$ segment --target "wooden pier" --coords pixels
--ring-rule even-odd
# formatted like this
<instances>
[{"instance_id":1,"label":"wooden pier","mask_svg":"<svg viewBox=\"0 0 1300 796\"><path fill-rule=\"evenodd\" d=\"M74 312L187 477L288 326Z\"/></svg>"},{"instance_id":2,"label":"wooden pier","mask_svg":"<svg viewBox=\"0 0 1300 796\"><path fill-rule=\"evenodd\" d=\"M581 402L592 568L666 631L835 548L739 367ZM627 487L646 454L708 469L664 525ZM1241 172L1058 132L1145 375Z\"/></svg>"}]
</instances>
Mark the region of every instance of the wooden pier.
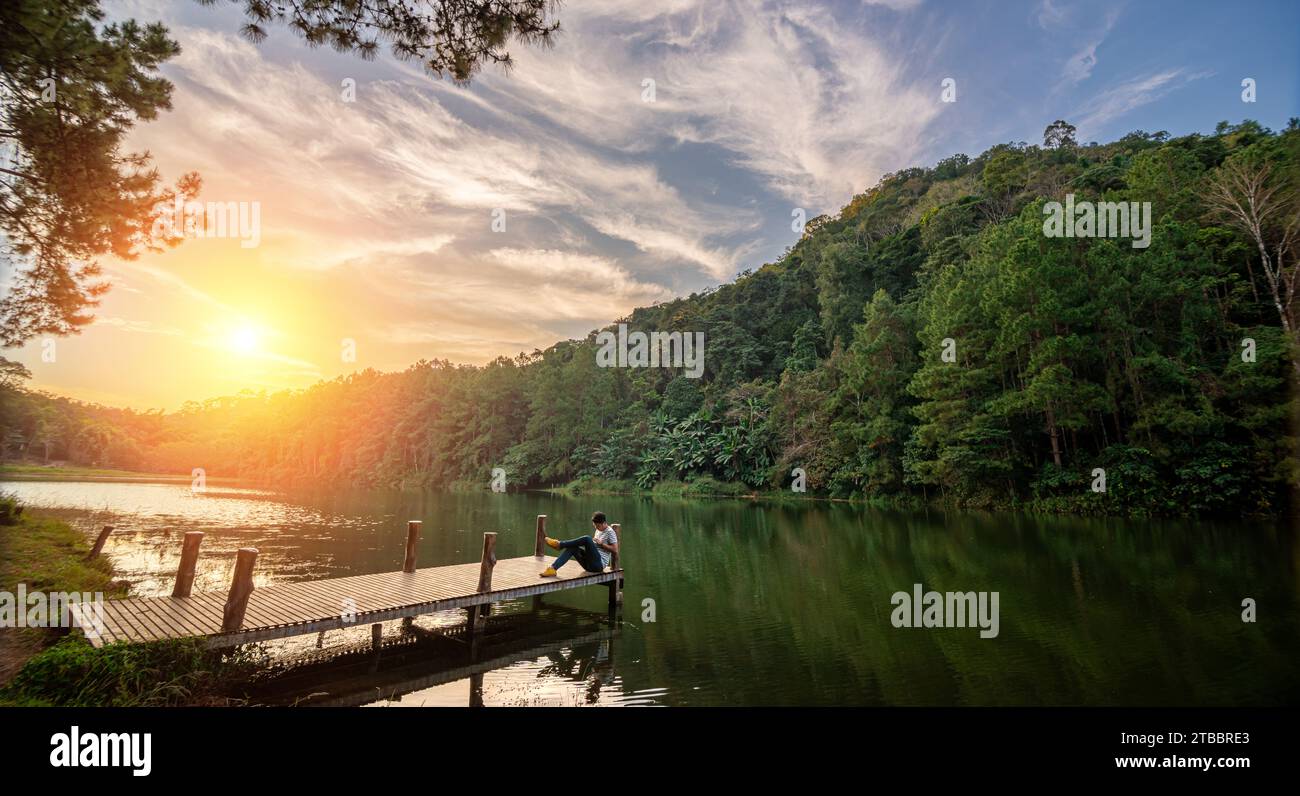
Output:
<instances>
[{"instance_id":1,"label":"wooden pier","mask_svg":"<svg viewBox=\"0 0 1300 796\"><path fill-rule=\"evenodd\" d=\"M607 586L611 614L620 600L624 574L616 553L604 572L587 572L573 559L553 579L538 576L555 559L545 554L545 515L538 515L534 555L500 560L495 556L496 533L485 533L481 562L420 569L415 564L421 522L409 522L403 571L254 587L253 578L257 549L240 548L229 592L190 594L203 533L187 532L173 596L132 598L105 601L102 622L82 621L83 632L95 647L117 642L140 643L179 638L203 638L210 649L369 624L380 631L378 623L451 609L467 609L470 632L485 620L493 603L595 585Z\"/></svg>"}]
</instances>

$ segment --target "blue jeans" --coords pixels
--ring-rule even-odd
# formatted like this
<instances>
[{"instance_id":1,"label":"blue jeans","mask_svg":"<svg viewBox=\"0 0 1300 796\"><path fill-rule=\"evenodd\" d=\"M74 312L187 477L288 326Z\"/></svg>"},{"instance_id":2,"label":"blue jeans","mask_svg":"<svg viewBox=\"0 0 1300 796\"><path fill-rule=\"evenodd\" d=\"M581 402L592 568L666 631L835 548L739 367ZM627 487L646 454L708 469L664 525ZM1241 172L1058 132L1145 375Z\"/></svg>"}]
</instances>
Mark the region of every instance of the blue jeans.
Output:
<instances>
[{"instance_id":1,"label":"blue jeans","mask_svg":"<svg viewBox=\"0 0 1300 796\"><path fill-rule=\"evenodd\" d=\"M574 539L560 542L561 552L552 565L557 571L572 558L576 559L587 572L602 572L604 568L599 549L592 537L588 535Z\"/></svg>"}]
</instances>

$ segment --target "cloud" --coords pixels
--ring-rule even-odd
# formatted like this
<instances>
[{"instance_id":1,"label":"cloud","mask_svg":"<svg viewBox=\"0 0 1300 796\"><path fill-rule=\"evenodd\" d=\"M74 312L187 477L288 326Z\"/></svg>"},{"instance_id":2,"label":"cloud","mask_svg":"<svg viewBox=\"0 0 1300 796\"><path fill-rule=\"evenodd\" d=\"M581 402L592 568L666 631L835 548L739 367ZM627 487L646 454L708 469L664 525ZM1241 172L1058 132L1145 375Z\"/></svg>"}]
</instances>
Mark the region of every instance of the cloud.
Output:
<instances>
[{"instance_id":1,"label":"cloud","mask_svg":"<svg viewBox=\"0 0 1300 796\"><path fill-rule=\"evenodd\" d=\"M1092 73L1098 62L1097 50L1115 26L1119 16L1117 10L1106 13L1102 29L1068 59L1063 69L1063 82L1067 84L1081 83L1091 77Z\"/></svg>"},{"instance_id":2,"label":"cloud","mask_svg":"<svg viewBox=\"0 0 1300 796\"><path fill-rule=\"evenodd\" d=\"M601 5L566 19L565 36L553 51L520 51L518 69L507 79L489 76L483 85L504 98L504 105L527 106L574 139L605 144L626 151L651 151L667 142L713 145L734 165L757 175L770 189L795 205L830 211L915 155L920 132L939 114L938 90L904 68L879 35L862 26L845 25L829 11L791 2L677 3L661 13L628 13L626 4ZM655 101L641 103L642 80L655 80Z\"/></svg>"},{"instance_id":3,"label":"cloud","mask_svg":"<svg viewBox=\"0 0 1300 796\"><path fill-rule=\"evenodd\" d=\"M1185 69L1180 68L1164 71L1129 80L1099 94L1083 106L1078 113L1078 126L1082 138L1085 130L1088 137L1095 137L1097 129L1139 107L1156 101L1191 82L1209 76L1209 72L1192 73Z\"/></svg>"},{"instance_id":4,"label":"cloud","mask_svg":"<svg viewBox=\"0 0 1300 796\"><path fill-rule=\"evenodd\" d=\"M135 333L155 334L171 336L179 336L185 334L179 329L168 326L160 326L148 320L131 320L119 317L99 316L92 325L112 327L124 332Z\"/></svg>"},{"instance_id":5,"label":"cloud","mask_svg":"<svg viewBox=\"0 0 1300 796\"><path fill-rule=\"evenodd\" d=\"M543 279L549 287L564 286L582 289L597 285L596 296L626 302L652 303L672 298L671 292L661 286L637 280L628 271L607 258L555 250L528 250L504 248L489 251L487 255L490 260L519 275ZM589 313L584 312L581 317L587 317Z\"/></svg>"},{"instance_id":6,"label":"cloud","mask_svg":"<svg viewBox=\"0 0 1300 796\"><path fill-rule=\"evenodd\" d=\"M1076 83L1088 79L1097 63L1096 50L1101 43L1099 39L1087 45L1073 55L1067 62L1063 70L1063 76L1067 81Z\"/></svg>"},{"instance_id":7,"label":"cloud","mask_svg":"<svg viewBox=\"0 0 1300 796\"><path fill-rule=\"evenodd\" d=\"M1070 15L1068 9L1055 5L1052 0L1042 0L1035 13L1035 18L1039 26L1045 29L1053 29L1061 27L1066 23Z\"/></svg>"},{"instance_id":8,"label":"cloud","mask_svg":"<svg viewBox=\"0 0 1300 796\"><path fill-rule=\"evenodd\" d=\"M431 254L455 238L469 244L488 232L493 212L579 222L722 280L736 272L736 253L721 241L755 225L745 212L711 206L700 197L686 198L661 179L654 162L642 162L548 134L530 114L519 112L475 126L454 114L442 101L458 95L445 84L388 80L358 82L356 104L342 102L337 89L299 63L271 64L254 46L223 33L186 28L184 53L176 60L176 111L140 132L140 139L163 158L218 176L216 183L205 186L205 198L261 200L264 244L283 262L301 267L327 268L349 259L410 252L422 246ZM635 223L612 223L609 208L616 207Z\"/></svg>"}]
</instances>

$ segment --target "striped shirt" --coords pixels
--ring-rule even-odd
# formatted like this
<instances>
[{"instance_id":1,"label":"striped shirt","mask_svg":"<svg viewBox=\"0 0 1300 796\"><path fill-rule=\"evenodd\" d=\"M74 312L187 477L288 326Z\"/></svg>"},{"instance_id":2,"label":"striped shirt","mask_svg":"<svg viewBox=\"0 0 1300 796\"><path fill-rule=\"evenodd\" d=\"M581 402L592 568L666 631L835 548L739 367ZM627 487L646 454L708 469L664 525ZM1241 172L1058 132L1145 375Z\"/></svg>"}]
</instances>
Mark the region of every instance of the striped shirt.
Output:
<instances>
[{"instance_id":1,"label":"striped shirt","mask_svg":"<svg viewBox=\"0 0 1300 796\"><path fill-rule=\"evenodd\" d=\"M618 545L618 538L614 529L611 524L603 531L598 531L593 538L598 544L614 545ZM602 563L602 567L608 567L612 556L608 550L599 549Z\"/></svg>"}]
</instances>

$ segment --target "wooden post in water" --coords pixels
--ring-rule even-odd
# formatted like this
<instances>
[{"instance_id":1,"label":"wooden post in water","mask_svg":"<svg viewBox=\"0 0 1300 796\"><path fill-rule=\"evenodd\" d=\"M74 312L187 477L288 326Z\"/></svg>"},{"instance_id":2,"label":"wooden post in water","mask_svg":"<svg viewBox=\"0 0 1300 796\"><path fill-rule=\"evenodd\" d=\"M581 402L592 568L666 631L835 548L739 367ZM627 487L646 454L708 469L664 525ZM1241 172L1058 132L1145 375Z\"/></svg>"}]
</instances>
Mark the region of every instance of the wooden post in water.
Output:
<instances>
[{"instance_id":1,"label":"wooden post in water","mask_svg":"<svg viewBox=\"0 0 1300 796\"><path fill-rule=\"evenodd\" d=\"M621 603L623 598L622 590L623 580L621 576L611 583L611 591L610 595L611 611L613 611L616 604ZM620 566L620 554L616 551L611 553L610 566L611 573L619 570ZM611 525L618 541L619 548L621 549L622 536L620 524L615 523Z\"/></svg>"},{"instance_id":2,"label":"wooden post in water","mask_svg":"<svg viewBox=\"0 0 1300 796\"><path fill-rule=\"evenodd\" d=\"M535 556L539 559L543 557L546 546L545 541L546 535L545 528L547 515L537 515L536 525Z\"/></svg>"},{"instance_id":3,"label":"wooden post in water","mask_svg":"<svg viewBox=\"0 0 1300 796\"><path fill-rule=\"evenodd\" d=\"M422 521L409 521L403 570L403 572L412 573L416 572L416 561L417 547L420 535L422 525Z\"/></svg>"},{"instance_id":4,"label":"wooden post in water","mask_svg":"<svg viewBox=\"0 0 1300 796\"><path fill-rule=\"evenodd\" d=\"M491 591L492 573L496 562L495 549L497 537L497 532L485 532L477 592L481 593Z\"/></svg>"},{"instance_id":5,"label":"wooden post in water","mask_svg":"<svg viewBox=\"0 0 1300 796\"><path fill-rule=\"evenodd\" d=\"M547 515L537 515L536 526L535 551L535 557L540 563L543 559L546 547L545 542L546 535L545 528ZM542 595L534 595L532 603L534 609L540 608L542 604Z\"/></svg>"},{"instance_id":6,"label":"wooden post in water","mask_svg":"<svg viewBox=\"0 0 1300 796\"><path fill-rule=\"evenodd\" d=\"M496 532L484 532L483 547L477 593L491 592L492 574L496 562L495 549L497 536ZM486 617L490 612L490 604L485 603L480 605L472 606L468 609L469 629L472 633L478 623L479 617Z\"/></svg>"},{"instance_id":7,"label":"wooden post in water","mask_svg":"<svg viewBox=\"0 0 1300 796\"><path fill-rule=\"evenodd\" d=\"M229 594L224 607L222 632L235 632L242 628L249 598L254 589L252 573L258 554L257 548L239 548L237 555L237 560Z\"/></svg>"},{"instance_id":8,"label":"wooden post in water","mask_svg":"<svg viewBox=\"0 0 1300 796\"><path fill-rule=\"evenodd\" d=\"M172 597L181 598L190 597L194 580L197 561L201 542L205 534L199 531L187 531L184 536L182 553L173 590Z\"/></svg>"},{"instance_id":9,"label":"wooden post in water","mask_svg":"<svg viewBox=\"0 0 1300 796\"><path fill-rule=\"evenodd\" d=\"M90 552L87 557L87 560L92 560L100 555L108 537L114 529L113 526L103 526Z\"/></svg>"}]
</instances>

